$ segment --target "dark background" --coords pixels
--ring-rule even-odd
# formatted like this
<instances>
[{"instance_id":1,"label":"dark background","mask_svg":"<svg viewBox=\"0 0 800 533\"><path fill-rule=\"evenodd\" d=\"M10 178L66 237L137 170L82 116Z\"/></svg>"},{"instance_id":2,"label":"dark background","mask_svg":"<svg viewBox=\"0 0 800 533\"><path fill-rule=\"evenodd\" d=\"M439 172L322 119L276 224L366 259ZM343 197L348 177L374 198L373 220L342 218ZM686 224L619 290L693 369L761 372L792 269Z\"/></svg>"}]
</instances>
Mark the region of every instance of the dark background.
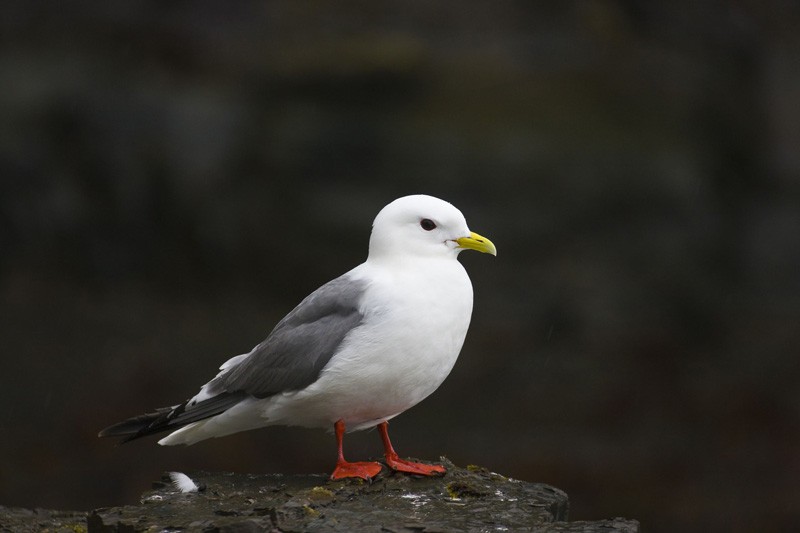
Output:
<instances>
[{"instance_id":1,"label":"dark background","mask_svg":"<svg viewBox=\"0 0 800 533\"><path fill-rule=\"evenodd\" d=\"M641 2L604 0L556 2L297 2L3 2L0 26L0 333L3 371L0 380L0 505L84 509L133 502L162 471L329 472L335 459L334 439L322 431L270 428L182 448L161 448L151 438L120 447L95 437L98 429L125 417L192 396L226 358L250 350L306 293L364 260L371 221L381 207L400 195L423 192L450 200L464 212L472 229L495 240L500 256L462 254L475 286L475 310L468 340L454 372L435 395L392 423L395 445L403 455L478 464L518 479L550 483L570 493L573 519L621 516L640 519L648 531L759 531L788 529L800 523L800 364L798 357L800 306L800 12L797 2ZM381 453L376 433L352 434L346 451L354 460Z\"/></svg>"}]
</instances>

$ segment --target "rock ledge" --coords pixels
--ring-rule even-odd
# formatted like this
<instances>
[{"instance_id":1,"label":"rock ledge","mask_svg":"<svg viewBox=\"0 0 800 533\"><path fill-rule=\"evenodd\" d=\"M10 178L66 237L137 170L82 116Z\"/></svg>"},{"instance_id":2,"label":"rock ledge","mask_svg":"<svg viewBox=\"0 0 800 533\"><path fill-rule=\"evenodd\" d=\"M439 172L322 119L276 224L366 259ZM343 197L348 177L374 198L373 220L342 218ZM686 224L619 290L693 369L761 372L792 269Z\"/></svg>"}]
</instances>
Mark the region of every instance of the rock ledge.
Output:
<instances>
[{"instance_id":1,"label":"rock ledge","mask_svg":"<svg viewBox=\"0 0 800 533\"><path fill-rule=\"evenodd\" d=\"M97 509L87 514L85 524L89 532L189 531L245 532L253 531L299 532L304 531L335 532L455 532L474 531L635 533L639 531L638 521L619 518L587 522L566 522L569 507L567 494L549 485L513 480L479 467L459 468L443 458L448 474L438 478L421 478L398 474L383 474L371 483L350 480L333 482L324 475L258 475L198 472L189 476L202 488L199 492L181 493L166 478L143 496L139 505ZM18 518L37 518L38 527L46 526L46 514L16 509ZM0 527L5 519L11 517L14 510L0 508ZM72 521L69 531L79 531L82 525ZM57 524L52 524L49 531L58 530Z\"/></svg>"}]
</instances>

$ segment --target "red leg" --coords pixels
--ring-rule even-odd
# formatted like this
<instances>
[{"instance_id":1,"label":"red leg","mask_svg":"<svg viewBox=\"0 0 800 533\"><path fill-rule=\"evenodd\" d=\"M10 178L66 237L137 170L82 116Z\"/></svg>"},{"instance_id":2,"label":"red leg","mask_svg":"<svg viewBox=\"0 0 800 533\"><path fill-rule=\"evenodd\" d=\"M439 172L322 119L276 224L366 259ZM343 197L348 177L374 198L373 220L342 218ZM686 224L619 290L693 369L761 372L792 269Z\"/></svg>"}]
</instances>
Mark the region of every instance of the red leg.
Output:
<instances>
[{"instance_id":1,"label":"red leg","mask_svg":"<svg viewBox=\"0 0 800 533\"><path fill-rule=\"evenodd\" d=\"M345 430L345 423L340 419L334 425L338 449L337 462L336 466L331 476L332 480L356 477L368 480L378 475L382 468L379 462L348 462L344 459L343 452L343 437Z\"/></svg>"},{"instance_id":2,"label":"red leg","mask_svg":"<svg viewBox=\"0 0 800 533\"><path fill-rule=\"evenodd\" d=\"M412 474L428 476L442 475L447 471L444 467L437 465L431 465L413 462L401 459L394 450L388 435L388 422L382 422L378 427L385 449L385 457L387 465L394 470Z\"/></svg>"}]
</instances>

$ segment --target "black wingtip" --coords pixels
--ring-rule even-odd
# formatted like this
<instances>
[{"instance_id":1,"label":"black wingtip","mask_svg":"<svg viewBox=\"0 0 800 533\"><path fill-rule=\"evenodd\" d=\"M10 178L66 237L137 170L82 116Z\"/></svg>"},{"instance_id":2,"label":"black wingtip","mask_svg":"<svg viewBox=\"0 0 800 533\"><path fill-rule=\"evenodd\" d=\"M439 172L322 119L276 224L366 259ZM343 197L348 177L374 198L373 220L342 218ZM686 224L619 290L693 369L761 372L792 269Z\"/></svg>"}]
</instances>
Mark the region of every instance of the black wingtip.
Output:
<instances>
[{"instance_id":1,"label":"black wingtip","mask_svg":"<svg viewBox=\"0 0 800 533\"><path fill-rule=\"evenodd\" d=\"M192 406L187 410L188 401L172 407L158 409L154 412L133 417L107 427L98 433L98 437L122 437L120 444L149 435L174 430L192 423L212 417L225 411L245 398L247 394L241 391L231 393L225 392Z\"/></svg>"},{"instance_id":2,"label":"black wingtip","mask_svg":"<svg viewBox=\"0 0 800 533\"><path fill-rule=\"evenodd\" d=\"M103 438L109 438L122 437L121 443L127 442L151 433L155 422L160 418L164 416L164 411L149 413L137 416L112 425L105 428L98 433L98 437Z\"/></svg>"}]
</instances>

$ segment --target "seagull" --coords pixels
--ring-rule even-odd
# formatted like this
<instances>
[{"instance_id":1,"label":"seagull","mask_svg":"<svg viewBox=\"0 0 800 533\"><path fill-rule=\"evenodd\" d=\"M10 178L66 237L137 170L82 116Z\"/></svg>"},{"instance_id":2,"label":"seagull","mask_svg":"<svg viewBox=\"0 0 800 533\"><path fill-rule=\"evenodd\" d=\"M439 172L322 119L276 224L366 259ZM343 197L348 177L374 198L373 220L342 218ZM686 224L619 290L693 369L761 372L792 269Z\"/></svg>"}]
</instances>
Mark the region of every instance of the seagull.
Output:
<instances>
[{"instance_id":1,"label":"seagull","mask_svg":"<svg viewBox=\"0 0 800 533\"><path fill-rule=\"evenodd\" d=\"M100 431L99 437L123 437L122 443L151 434L171 431L157 443L161 445L190 445L206 439L273 425L333 429L337 444L337 462L330 479L361 478L369 481L383 471L380 462L346 462L343 452L344 433L377 427L384 447L385 464L393 471L425 476L444 475L444 467L400 459L388 436L388 421L431 395L450 373L461 350L471 318L473 299L472 283L457 257L464 249L497 255L492 241L469 230L463 214L450 203L424 194L397 198L382 209L374 219L366 261L314 291L276 325L267 338L248 353L235 356L222 365L218 374L187 401L119 422Z\"/></svg>"}]
</instances>

